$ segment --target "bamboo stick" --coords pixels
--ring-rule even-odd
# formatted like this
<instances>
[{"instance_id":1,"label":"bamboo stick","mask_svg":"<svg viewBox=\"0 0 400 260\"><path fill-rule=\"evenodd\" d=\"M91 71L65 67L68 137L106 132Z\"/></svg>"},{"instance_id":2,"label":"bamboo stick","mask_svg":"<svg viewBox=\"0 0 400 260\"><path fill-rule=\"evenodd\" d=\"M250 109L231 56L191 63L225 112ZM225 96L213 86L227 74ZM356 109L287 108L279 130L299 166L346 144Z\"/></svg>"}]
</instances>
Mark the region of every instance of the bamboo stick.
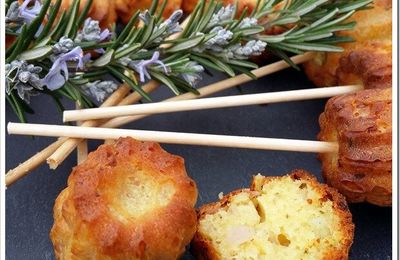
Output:
<instances>
[{"instance_id":1,"label":"bamboo stick","mask_svg":"<svg viewBox=\"0 0 400 260\"><path fill-rule=\"evenodd\" d=\"M220 81L198 89L199 95L191 93L187 93L167 99L161 102L167 102L199 98L211 95L235 86L254 80L245 74L240 74L240 75ZM56 168L61 164L76 147L78 140L70 141L55 151L47 160L47 162L52 170ZM291 66L284 61L279 61L259 68L252 71L258 78L282 70ZM134 116L129 116L113 118L101 125L99 127L111 128L115 128L123 125L146 117L146 115L138 115ZM295 56L291 58L292 62L296 64L300 64L313 58L313 53L307 53Z\"/></svg>"},{"instance_id":2,"label":"bamboo stick","mask_svg":"<svg viewBox=\"0 0 400 260\"><path fill-rule=\"evenodd\" d=\"M88 144L87 140L84 140L80 142L77 147L77 163L78 165L87 159L88 153Z\"/></svg>"},{"instance_id":3,"label":"bamboo stick","mask_svg":"<svg viewBox=\"0 0 400 260\"><path fill-rule=\"evenodd\" d=\"M80 142L77 147L77 163L78 165L82 162L86 160L88 153L88 144L87 140L83 140L85 141ZM77 126L81 126L83 122L83 121L80 120L76 122ZM80 110L81 108L81 107L77 102L76 104L76 110Z\"/></svg>"},{"instance_id":4,"label":"bamboo stick","mask_svg":"<svg viewBox=\"0 0 400 260\"><path fill-rule=\"evenodd\" d=\"M138 140L145 141L149 141L172 144L194 145L224 147L253 149L286 151L305 152L315 152L319 153L336 152L338 149L338 144L333 142L328 142L288 139L251 137L243 136L233 136L171 132L141 130L121 129L115 129L91 127L68 126L62 125L29 124L19 123L9 123L7 129L9 134L44 136L58 136L91 139L117 139L120 137L132 137Z\"/></svg>"},{"instance_id":5,"label":"bamboo stick","mask_svg":"<svg viewBox=\"0 0 400 260\"><path fill-rule=\"evenodd\" d=\"M357 85L350 85L348 86L343 86L324 88L317 88L297 90L287 91L273 92L257 94L240 95L200 99L196 100L185 100L169 102L165 102L142 104L122 106L76 110L65 111L63 119L66 122L83 120L107 118L136 115L144 115L184 111L190 111L197 110L254 105L294 101L325 98L350 93L361 90L363 86Z\"/></svg>"},{"instance_id":6,"label":"bamboo stick","mask_svg":"<svg viewBox=\"0 0 400 260\"><path fill-rule=\"evenodd\" d=\"M59 139L48 146L24 162L20 164L15 168L8 171L5 177L5 182L6 186L9 186L15 183L16 181L25 176L31 171L41 165L46 159L49 156L67 139L65 138L59 138Z\"/></svg>"}]
</instances>

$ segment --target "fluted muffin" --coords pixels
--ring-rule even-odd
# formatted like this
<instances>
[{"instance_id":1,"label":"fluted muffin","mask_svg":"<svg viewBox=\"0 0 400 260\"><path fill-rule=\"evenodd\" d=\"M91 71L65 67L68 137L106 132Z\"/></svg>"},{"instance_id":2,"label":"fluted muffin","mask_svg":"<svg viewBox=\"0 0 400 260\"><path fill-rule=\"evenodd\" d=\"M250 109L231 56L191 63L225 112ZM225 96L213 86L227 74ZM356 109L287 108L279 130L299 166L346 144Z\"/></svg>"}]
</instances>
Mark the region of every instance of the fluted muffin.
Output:
<instances>
[{"instance_id":1,"label":"fluted muffin","mask_svg":"<svg viewBox=\"0 0 400 260\"><path fill-rule=\"evenodd\" d=\"M73 169L68 181L68 187L62 191L56 200L54 208L54 223L50 235L57 259L94 259L98 260L121 259L177 259L183 252L195 233L197 220L194 207L197 197L197 189L194 181L187 176L182 158L165 152L157 143L140 142L130 138L121 138L114 144L100 146L96 151L89 154L88 159Z\"/></svg>"},{"instance_id":2,"label":"fluted muffin","mask_svg":"<svg viewBox=\"0 0 400 260\"><path fill-rule=\"evenodd\" d=\"M320 158L324 177L328 184L336 188L347 197L349 202L367 202L382 206L391 206L392 200L392 92L390 87L385 89L376 89L364 90L351 94L334 97L327 102L324 113L322 113L319 119L321 130L318 136L319 140L338 142L339 148L337 153L320 154Z\"/></svg>"}]
</instances>

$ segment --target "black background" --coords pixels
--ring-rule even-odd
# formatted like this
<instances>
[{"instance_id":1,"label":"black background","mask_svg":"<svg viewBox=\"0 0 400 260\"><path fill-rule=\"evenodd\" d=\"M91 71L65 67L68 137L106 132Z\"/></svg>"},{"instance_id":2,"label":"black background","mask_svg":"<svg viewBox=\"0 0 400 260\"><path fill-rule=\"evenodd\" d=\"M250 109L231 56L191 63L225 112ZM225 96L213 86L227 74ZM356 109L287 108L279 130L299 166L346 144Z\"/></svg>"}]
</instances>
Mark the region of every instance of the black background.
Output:
<instances>
[{"instance_id":1,"label":"black background","mask_svg":"<svg viewBox=\"0 0 400 260\"><path fill-rule=\"evenodd\" d=\"M324 107L326 100L316 100L256 106L187 112L152 116L125 126L127 128L216 134L304 139L314 140L319 130L318 118ZM188 174L196 181L199 190L198 205L217 200L219 192L227 193L235 189L249 186L252 174L260 173L267 175L284 175L296 168L303 168L316 175L322 181L320 165L315 154L307 153L264 151L254 150L174 145L161 145L169 152L184 157ZM54 259L53 248L48 235L53 222L52 209L55 198L66 185L66 181L71 169L76 163L76 153L74 153L56 170L51 172L45 164L6 190L6 259ZM350 205L356 229L354 242L350 254L350 259L390 259L392 251L391 240L391 208L382 208L365 204ZM247 84L217 94L219 95L236 95L240 93L255 93L315 87L303 74L292 69L289 69ZM6 135L6 170L12 168L52 142L54 138L15 136ZM49 97L45 96L33 97L32 106L37 113L27 119L33 123L42 123L61 124L61 116ZM154 100L160 100L171 95L165 86L153 93ZM18 122L8 105L6 112L8 122ZM218 75L203 80L200 85L204 85L222 78ZM90 140L89 149L94 151L101 142ZM73 108L73 103L65 102L68 108ZM187 252L183 259L192 259Z\"/></svg>"}]
</instances>

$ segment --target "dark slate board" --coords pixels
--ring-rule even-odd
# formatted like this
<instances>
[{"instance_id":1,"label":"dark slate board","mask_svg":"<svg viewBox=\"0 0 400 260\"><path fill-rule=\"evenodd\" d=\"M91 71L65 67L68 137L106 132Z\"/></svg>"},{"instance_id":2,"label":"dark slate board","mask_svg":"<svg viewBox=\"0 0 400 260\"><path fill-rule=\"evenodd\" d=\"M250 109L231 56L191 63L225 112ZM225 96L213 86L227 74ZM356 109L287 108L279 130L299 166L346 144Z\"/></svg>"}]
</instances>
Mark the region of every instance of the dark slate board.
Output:
<instances>
[{"instance_id":1,"label":"dark slate board","mask_svg":"<svg viewBox=\"0 0 400 260\"><path fill-rule=\"evenodd\" d=\"M326 100L307 101L206 111L185 112L152 116L126 126L128 128L233 135L243 135L265 137L293 138L314 140L319 130L318 118L324 107ZM232 190L248 186L252 175L258 173L266 175L283 175L296 168L303 168L313 173L321 180L321 168L315 154L204 147L173 145L162 145L167 151L184 157L188 173L197 183L199 190L198 205L215 201L220 191L226 193ZM66 185L66 181L71 169L76 163L76 155L72 154L56 171L50 171L46 165L40 167L14 185L6 190L6 255L9 260L54 259L53 249L48 235L53 222L52 209L55 198ZM365 204L350 205L356 229L354 242L350 254L350 259L390 259L392 252L391 238L392 227L391 208L382 208ZM257 93L315 87L303 74L292 69L284 71L241 86L241 93ZM53 138L13 136L6 136L6 168L10 169L53 141ZM60 124L61 116L50 99L44 95L32 99L36 115L28 117L30 122ZM152 95L156 101L172 94L164 87ZM235 95L240 93L239 88L232 88L217 95ZM18 120L7 105L7 121L17 122ZM202 85L221 79L221 75L203 80ZM100 141L90 141L90 150L95 150ZM192 259L189 253L185 253L184 259ZM72 108L74 104L66 102L68 108Z\"/></svg>"}]
</instances>

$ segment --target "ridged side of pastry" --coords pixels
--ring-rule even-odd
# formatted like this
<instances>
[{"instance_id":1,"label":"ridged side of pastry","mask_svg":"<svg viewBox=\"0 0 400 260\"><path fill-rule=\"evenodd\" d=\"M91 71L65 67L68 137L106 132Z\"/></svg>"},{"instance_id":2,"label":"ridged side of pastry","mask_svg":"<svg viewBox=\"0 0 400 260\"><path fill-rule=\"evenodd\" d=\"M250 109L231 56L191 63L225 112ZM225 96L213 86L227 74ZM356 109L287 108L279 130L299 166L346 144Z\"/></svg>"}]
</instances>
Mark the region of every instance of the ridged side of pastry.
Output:
<instances>
[{"instance_id":1,"label":"ridged side of pastry","mask_svg":"<svg viewBox=\"0 0 400 260\"><path fill-rule=\"evenodd\" d=\"M392 200L392 93L391 88L364 90L356 93L339 96L332 98L327 102L324 113L322 113L319 119L321 130L318 136L318 140L338 142L339 146L339 153L320 154L324 177L330 185L336 188L347 197L349 202L361 202L365 201L382 206L391 206Z\"/></svg>"},{"instance_id":2,"label":"ridged side of pastry","mask_svg":"<svg viewBox=\"0 0 400 260\"><path fill-rule=\"evenodd\" d=\"M392 86L392 8L390 0L375 0L372 5L374 8L356 12L347 22L357 22L354 30L342 31L337 35L353 38L354 42L339 44L338 46L345 48L343 52L333 53L319 52L314 59L304 64L304 68L307 75L315 84L322 87L339 85L360 84L367 88L384 88Z\"/></svg>"},{"instance_id":3,"label":"ridged side of pastry","mask_svg":"<svg viewBox=\"0 0 400 260\"><path fill-rule=\"evenodd\" d=\"M182 158L168 153L155 143L141 142L128 138L121 138L114 144L101 146L94 152L90 153L87 160L75 167L68 180L68 187L62 191L58 197L54 206L54 223L50 236L53 243L57 259L90 259L103 260L120 259L176 259L181 255L195 233L197 221L194 207L197 197L197 189L195 183L187 176Z\"/></svg>"},{"instance_id":4,"label":"ridged side of pastry","mask_svg":"<svg viewBox=\"0 0 400 260\"><path fill-rule=\"evenodd\" d=\"M289 175L281 177L264 177L260 175L254 176L251 188L234 191L223 197L220 201L203 206L198 211L198 229L191 245L191 250L197 259L301 259L347 259L350 247L353 240L354 226L344 197L334 189L318 182L313 176L302 170L295 170Z\"/></svg>"}]
</instances>

